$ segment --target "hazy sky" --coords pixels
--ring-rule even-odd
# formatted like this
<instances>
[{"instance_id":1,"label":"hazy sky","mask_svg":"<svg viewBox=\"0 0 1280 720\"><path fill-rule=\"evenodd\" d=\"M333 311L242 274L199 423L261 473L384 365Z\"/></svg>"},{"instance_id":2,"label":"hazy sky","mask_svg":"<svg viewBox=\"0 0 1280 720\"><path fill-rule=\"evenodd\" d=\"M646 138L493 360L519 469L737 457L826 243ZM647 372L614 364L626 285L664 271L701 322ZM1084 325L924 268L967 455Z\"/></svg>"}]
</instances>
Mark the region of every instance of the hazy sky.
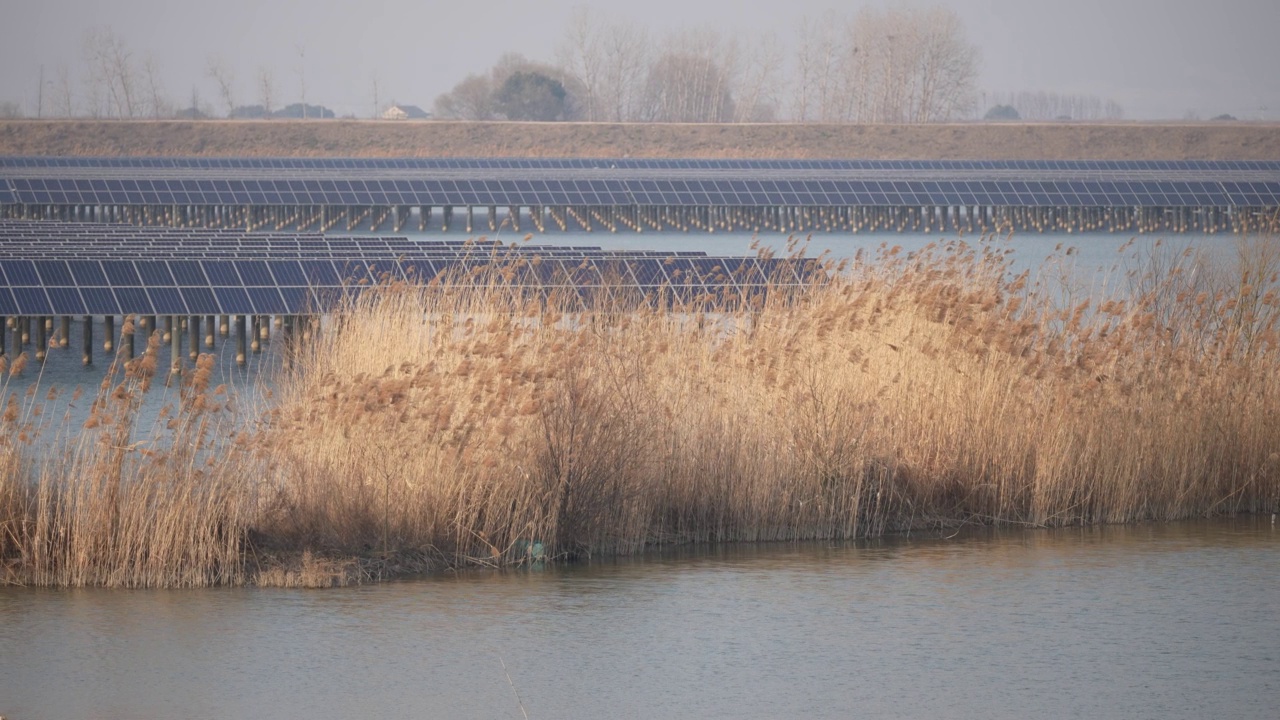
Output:
<instances>
[{"instance_id":1,"label":"hazy sky","mask_svg":"<svg viewBox=\"0 0 1280 720\"><path fill-rule=\"evenodd\" d=\"M488 0L444 2L429 0L222 0L196 3L182 0L7 0L0 27L0 102L18 102L27 115L36 115L40 69L44 65L46 111L59 65L68 68L80 94L85 67L82 50L87 30L106 25L124 40L138 60L154 57L168 96L180 106L188 105L195 86L204 101L217 106L216 86L205 74L211 58L221 58L237 75L237 105L259 100L253 82L261 66L273 71L279 106L299 99L299 67L304 70L307 102L329 106L339 114L371 115L375 76L382 104L392 99L430 109L433 99L471 72L484 72L503 52L517 51L533 59L552 60L573 6L586 5L612 18L642 23L654 31L711 26L747 39L773 31L786 46L794 42L798 21L833 8L850 16L863 6L884 7L887 3L833 2L829 0L646 0L632 3L573 0ZM1206 119L1223 112L1245 119L1280 119L1280 0L1056 0L940 0L963 19L969 39L982 50L979 89L991 92L1037 90L1094 95L1121 103L1128 118L1182 118L1191 111Z\"/></svg>"}]
</instances>

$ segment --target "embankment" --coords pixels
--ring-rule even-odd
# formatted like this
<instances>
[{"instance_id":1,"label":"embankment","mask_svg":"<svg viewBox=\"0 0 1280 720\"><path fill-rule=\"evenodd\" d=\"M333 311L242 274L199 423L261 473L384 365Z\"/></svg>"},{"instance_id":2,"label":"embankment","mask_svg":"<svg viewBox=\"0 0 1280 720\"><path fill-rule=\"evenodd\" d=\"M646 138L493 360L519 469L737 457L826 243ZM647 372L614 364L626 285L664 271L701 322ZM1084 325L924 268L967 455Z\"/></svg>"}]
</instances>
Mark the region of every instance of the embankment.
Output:
<instances>
[{"instance_id":1,"label":"embankment","mask_svg":"<svg viewBox=\"0 0 1280 720\"><path fill-rule=\"evenodd\" d=\"M1280 125L1269 123L974 123L921 125L709 124L507 123L346 121L163 121L0 120L0 155L154 156L309 156L378 157L417 156L682 157L929 159L1051 159L1280 160Z\"/></svg>"}]
</instances>

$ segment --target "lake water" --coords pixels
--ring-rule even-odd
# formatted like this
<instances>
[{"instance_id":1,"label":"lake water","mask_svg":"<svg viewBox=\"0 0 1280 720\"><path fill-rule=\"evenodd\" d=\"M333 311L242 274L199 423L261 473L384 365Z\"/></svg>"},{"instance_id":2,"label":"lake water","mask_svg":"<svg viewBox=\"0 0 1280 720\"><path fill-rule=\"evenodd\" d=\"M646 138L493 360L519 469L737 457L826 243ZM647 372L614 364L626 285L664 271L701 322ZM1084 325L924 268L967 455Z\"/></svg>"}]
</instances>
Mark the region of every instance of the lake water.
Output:
<instances>
[{"instance_id":1,"label":"lake water","mask_svg":"<svg viewBox=\"0 0 1280 720\"><path fill-rule=\"evenodd\" d=\"M377 586L328 590L62 591L0 588L0 713L12 720L80 718L522 718L521 706L530 718L1082 718L1274 718L1280 715L1280 532L1266 517L1231 520L1043 531L978 531L949 538L919 536L848 545L808 544L736 546L650 555L642 558L510 571L480 571Z\"/></svg>"}]
</instances>

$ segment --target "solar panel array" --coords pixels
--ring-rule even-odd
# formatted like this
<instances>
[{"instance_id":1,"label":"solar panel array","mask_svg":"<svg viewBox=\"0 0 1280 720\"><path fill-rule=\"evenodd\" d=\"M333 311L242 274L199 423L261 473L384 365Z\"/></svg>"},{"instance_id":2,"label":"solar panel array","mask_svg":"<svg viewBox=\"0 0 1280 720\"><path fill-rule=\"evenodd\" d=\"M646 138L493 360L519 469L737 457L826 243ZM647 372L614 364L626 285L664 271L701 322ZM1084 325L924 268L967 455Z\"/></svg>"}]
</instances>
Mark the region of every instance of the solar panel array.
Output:
<instances>
[{"instance_id":1,"label":"solar panel array","mask_svg":"<svg viewBox=\"0 0 1280 720\"><path fill-rule=\"evenodd\" d=\"M481 271L483 280L546 293L574 294L588 301L596 293L632 292L686 301L708 295L738 300L772 287L802 285L817 269L815 263L747 257L709 257L702 253L611 252L589 247L504 246L492 243L417 242L402 238L351 238L279 234L259 236L227 231L181 230L41 222L0 221L0 315L279 315L323 312L371 287L394 279L456 286L475 282Z\"/></svg>"},{"instance_id":2,"label":"solar panel array","mask_svg":"<svg viewBox=\"0 0 1280 720\"><path fill-rule=\"evenodd\" d=\"M644 206L829 207L852 206L1159 207L1280 207L1280 182L1065 181L773 180L650 179L628 180L341 180L331 179L195 180L61 179L18 178L11 181L13 202L32 205L269 206L400 206L423 207L466 206Z\"/></svg>"},{"instance_id":3,"label":"solar panel array","mask_svg":"<svg viewBox=\"0 0 1280 720\"><path fill-rule=\"evenodd\" d=\"M454 207L474 206L877 207L964 206L1041 207L1280 207L1280 161L968 161L517 159L50 158L0 157L0 202L25 205L291 207L313 206Z\"/></svg>"}]
</instances>

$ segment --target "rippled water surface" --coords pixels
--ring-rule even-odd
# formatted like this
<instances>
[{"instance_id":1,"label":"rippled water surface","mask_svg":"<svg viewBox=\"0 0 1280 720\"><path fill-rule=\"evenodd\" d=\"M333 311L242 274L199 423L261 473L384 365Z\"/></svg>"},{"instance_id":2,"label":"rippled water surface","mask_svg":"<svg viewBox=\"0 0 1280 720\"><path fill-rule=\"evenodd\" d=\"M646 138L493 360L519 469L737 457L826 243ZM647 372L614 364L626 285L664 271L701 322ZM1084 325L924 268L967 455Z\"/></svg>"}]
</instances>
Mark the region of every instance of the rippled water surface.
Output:
<instances>
[{"instance_id":1,"label":"rippled water surface","mask_svg":"<svg viewBox=\"0 0 1280 720\"><path fill-rule=\"evenodd\" d=\"M522 718L587 718L947 717L952 718L1276 718L1280 712L1280 532L1267 517L1240 520L1046 531L980 532L947 538L917 536L858 545L797 544L728 547L533 570L469 573L380 586L333 590L59 591L0 587L0 713L12 720L47 718L255 717Z\"/></svg>"}]
</instances>

